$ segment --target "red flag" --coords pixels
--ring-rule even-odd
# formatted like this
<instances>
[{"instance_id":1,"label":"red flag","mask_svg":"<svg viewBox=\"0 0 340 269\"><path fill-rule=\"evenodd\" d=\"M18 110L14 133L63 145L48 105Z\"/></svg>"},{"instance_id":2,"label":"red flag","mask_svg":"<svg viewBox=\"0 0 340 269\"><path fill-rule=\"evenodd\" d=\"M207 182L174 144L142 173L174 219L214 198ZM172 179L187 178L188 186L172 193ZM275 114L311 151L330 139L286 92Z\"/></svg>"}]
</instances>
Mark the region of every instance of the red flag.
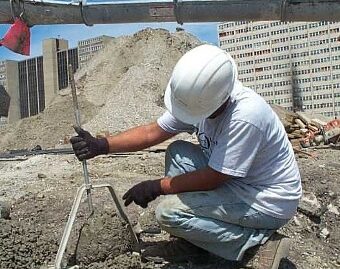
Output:
<instances>
[{"instance_id":1,"label":"red flag","mask_svg":"<svg viewBox=\"0 0 340 269\"><path fill-rule=\"evenodd\" d=\"M3 39L0 40L0 46L2 45L6 47L14 52L24 55L29 55L30 53L30 29L26 23L21 19L17 18L14 23L10 28L5 35Z\"/></svg>"}]
</instances>

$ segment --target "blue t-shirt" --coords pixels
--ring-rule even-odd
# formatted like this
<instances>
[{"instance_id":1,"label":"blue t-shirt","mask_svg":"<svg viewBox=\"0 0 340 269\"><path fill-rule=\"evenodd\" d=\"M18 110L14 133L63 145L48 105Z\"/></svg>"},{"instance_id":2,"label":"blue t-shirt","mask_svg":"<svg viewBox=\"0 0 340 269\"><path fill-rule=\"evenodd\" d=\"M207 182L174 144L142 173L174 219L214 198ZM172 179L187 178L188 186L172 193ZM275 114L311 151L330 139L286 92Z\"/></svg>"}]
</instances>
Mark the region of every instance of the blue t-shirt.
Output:
<instances>
[{"instance_id":1,"label":"blue t-shirt","mask_svg":"<svg viewBox=\"0 0 340 269\"><path fill-rule=\"evenodd\" d=\"M203 151L209 160L208 164L212 169L231 176L232 178L226 182L232 191L238 195L243 201L259 211L277 218L288 219L295 214L302 192L300 175L292 147L289 141L284 128L278 117L265 100L249 88L243 87L241 83L237 82L224 111L217 117L213 119L205 119L196 126L186 124L173 117L169 112L165 112L157 121L160 127L169 133L196 132L198 140Z\"/></svg>"}]
</instances>

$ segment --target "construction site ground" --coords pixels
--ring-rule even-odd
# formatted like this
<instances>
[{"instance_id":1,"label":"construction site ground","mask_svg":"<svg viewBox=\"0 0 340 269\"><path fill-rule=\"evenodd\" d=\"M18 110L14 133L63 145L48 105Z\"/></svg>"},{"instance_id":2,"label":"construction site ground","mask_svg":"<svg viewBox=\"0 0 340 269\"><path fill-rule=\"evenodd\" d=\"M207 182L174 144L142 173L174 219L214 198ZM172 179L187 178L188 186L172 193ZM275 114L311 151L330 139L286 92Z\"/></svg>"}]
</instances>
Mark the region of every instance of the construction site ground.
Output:
<instances>
[{"instance_id":1,"label":"construction site ground","mask_svg":"<svg viewBox=\"0 0 340 269\"><path fill-rule=\"evenodd\" d=\"M138 124L146 123L154 120L164 111L162 98L166 84L174 64L184 52L201 43L197 39L183 32L171 33L164 30L147 29L134 35L115 39L110 46L96 56L85 69L79 70L76 75L82 121L85 128L94 134L115 133ZM63 231L77 190L83 183L83 174L81 164L71 153L58 155L40 155L7 159L0 159L0 205L8 204L11 209L9 218L0 218L0 269L23 268L45 268L54 261ZM306 154L296 155L302 177L304 196L296 216L280 231L293 239L289 257L281 263L280 269L310 269L314 268L327 269L340 268L340 172L340 150L330 148L326 149L308 149ZM97 189L93 192L94 214L89 219L86 196L84 196L64 259L65 265L71 266L76 264L83 268L112 268L129 269L146 268L183 269L196 268L200 269L235 268L219 258L181 264L167 263L142 263L139 256L131 252L131 240L124 224L117 215L115 205L106 189ZM39 144L43 149L69 147L68 138L74 134L72 127L74 120L70 90L66 88L42 114L19 122L0 132L0 151L19 149L30 149ZM89 173L93 184L108 183L112 184L119 196L136 183L142 180L162 177L164 170L164 146L131 154L111 155L96 158L88 162ZM159 231L153 212L161 196L146 209L131 205L126 209L134 224L139 222L143 231L141 238L144 244L154 244L168 240L169 235ZM181 139L193 139L190 135L185 135Z\"/></svg>"}]
</instances>

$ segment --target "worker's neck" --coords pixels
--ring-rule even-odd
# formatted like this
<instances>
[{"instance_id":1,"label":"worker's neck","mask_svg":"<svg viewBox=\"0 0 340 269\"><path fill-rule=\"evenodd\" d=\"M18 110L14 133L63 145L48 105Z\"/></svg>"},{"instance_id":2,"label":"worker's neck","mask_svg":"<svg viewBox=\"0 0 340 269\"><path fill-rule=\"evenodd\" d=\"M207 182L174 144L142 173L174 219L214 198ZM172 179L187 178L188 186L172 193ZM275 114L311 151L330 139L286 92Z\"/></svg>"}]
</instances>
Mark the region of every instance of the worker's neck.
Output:
<instances>
[{"instance_id":1,"label":"worker's neck","mask_svg":"<svg viewBox=\"0 0 340 269\"><path fill-rule=\"evenodd\" d=\"M222 114L225 109L227 106L229 99L229 97L213 114L208 117L209 119L213 119L217 117Z\"/></svg>"}]
</instances>

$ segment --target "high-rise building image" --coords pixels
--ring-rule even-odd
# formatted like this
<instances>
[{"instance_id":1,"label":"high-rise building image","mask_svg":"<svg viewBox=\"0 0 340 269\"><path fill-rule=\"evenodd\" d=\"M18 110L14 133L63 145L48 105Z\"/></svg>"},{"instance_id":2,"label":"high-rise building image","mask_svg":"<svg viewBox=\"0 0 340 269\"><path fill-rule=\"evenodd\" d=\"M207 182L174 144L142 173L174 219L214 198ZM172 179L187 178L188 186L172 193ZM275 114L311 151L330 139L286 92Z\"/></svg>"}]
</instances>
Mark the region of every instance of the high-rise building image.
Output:
<instances>
[{"instance_id":1,"label":"high-rise building image","mask_svg":"<svg viewBox=\"0 0 340 269\"><path fill-rule=\"evenodd\" d=\"M280 105L290 110L305 111L330 117L340 116L340 40L339 36L340 23L326 22L275 22L226 22L218 25L219 46L229 52L237 62L240 80L261 95L268 103Z\"/></svg>"}]
</instances>

